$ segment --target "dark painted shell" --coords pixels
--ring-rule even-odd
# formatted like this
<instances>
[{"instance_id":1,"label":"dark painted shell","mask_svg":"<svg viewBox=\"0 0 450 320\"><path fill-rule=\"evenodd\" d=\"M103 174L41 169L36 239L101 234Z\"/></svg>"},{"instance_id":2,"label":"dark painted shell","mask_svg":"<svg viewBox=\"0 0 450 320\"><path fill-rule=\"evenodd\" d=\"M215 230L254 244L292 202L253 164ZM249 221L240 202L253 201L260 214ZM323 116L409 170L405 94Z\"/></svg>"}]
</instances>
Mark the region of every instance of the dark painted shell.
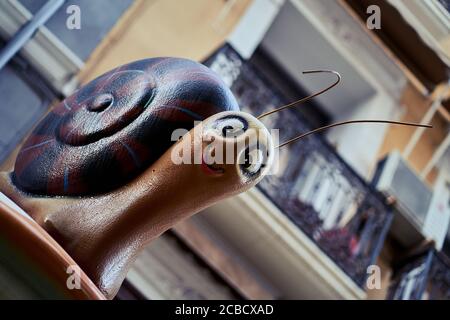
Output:
<instances>
[{"instance_id":1,"label":"dark painted shell","mask_svg":"<svg viewBox=\"0 0 450 320\"><path fill-rule=\"evenodd\" d=\"M215 73L203 65L189 60L173 58L154 58L135 62L122 66L104 74L81 88L54 108L38 125L25 142L17 157L12 178L17 187L27 192L44 195L89 195L109 191L125 183L140 173L163 154L172 145L171 134L177 128L192 129L196 120L202 120L218 112L239 109L236 101L231 92Z\"/></svg>"}]
</instances>

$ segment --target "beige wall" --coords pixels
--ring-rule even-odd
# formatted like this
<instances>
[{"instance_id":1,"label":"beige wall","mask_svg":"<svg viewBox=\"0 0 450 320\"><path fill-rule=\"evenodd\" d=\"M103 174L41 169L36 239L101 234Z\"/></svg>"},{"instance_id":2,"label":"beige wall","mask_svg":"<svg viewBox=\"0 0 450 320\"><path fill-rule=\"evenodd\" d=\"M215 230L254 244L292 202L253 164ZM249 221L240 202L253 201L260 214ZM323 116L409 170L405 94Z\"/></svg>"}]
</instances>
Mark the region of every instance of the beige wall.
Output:
<instances>
[{"instance_id":1,"label":"beige wall","mask_svg":"<svg viewBox=\"0 0 450 320\"><path fill-rule=\"evenodd\" d=\"M432 121L433 128L426 130L408 159L413 168L420 172L431 158L433 153L446 136L447 121L441 116L437 112ZM425 97L412 85L410 84L405 87L400 104L405 107L405 113L401 121L420 122L422 118L432 103L431 97ZM403 152L415 129L412 127L398 126L392 125L389 129L379 153L380 158L393 149L398 149ZM437 175L434 169L428 176L428 182L432 183Z\"/></svg>"},{"instance_id":2,"label":"beige wall","mask_svg":"<svg viewBox=\"0 0 450 320\"><path fill-rule=\"evenodd\" d=\"M188 1L170 0L138 0L129 10L104 41L95 51L79 76L81 82L85 82L119 65L132 61L145 58L163 56L178 56L193 59L199 61L205 58L223 43L251 2L251 0L226 1L222 0L192 0Z\"/></svg>"}]
</instances>

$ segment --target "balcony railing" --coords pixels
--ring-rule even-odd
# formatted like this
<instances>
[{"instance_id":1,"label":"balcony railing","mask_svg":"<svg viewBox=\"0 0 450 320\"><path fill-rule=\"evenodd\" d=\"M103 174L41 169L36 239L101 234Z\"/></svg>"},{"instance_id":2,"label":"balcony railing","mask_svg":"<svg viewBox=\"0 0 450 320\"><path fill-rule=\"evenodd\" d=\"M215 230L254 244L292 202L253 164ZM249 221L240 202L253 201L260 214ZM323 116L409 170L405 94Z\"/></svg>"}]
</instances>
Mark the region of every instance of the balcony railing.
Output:
<instances>
[{"instance_id":1,"label":"balcony railing","mask_svg":"<svg viewBox=\"0 0 450 320\"><path fill-rule=\"evenodd\" d=\"M420 254L415 255L406 260L396 272L387 298L395 300L450 300L450 262L449 258L431 248Z\"/></svg>"},{"instance_id":2,"label":"balcony railing","mask_svg":"<svg viewBox=\"0 0 450 320\"><path fill-rule=\"evenodd\" d=\"M260 190L272 201L338 265L361 287L364 287L368 266L375 263L380 251L392 219L392 214L382 197L352 170L326 141L319 135L312 135L303 140L280 149L278 174L266 176L259 185ZM222 77L232 89L243 111L258 115L288 102L261 73L255 66L241 58L230 46L226 45L205 62ZM296 110L290 109L270 116L264 121L268 128L279 128L280 142L311 129L305 120Z\"/></svg>"}]
</instances>

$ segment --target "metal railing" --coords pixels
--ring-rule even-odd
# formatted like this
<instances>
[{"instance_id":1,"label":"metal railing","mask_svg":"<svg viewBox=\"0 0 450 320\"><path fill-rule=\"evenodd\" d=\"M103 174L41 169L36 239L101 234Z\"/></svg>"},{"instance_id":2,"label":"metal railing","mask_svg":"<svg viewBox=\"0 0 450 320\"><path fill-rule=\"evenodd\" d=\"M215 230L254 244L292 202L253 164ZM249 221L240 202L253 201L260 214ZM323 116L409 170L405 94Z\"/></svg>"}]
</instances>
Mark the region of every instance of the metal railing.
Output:
<instances>
[{"instance_id":1,"label":"metal railing","mask_svg":"<svg viewBox=\"0 0 450 320\"><path fill-rule=\"evenodd\" d=\"M358 176L320 135L312 135L301 141L280 149L279 173L265 177L259 185L260 190L272 201L338 265L360 286L364 287L368 266L375 263L392 220L392 213L379 193ZM257 115L288 102L254 66L243 60L230 46L226 45L205 62L220 75L231 88L237 99L242 110ZM279 128L280 142L311 129L305 120L296 110L290 109L267 117L264 122L270 128Z\"/></svg>"},{"instance_id":2,"label":"metal railing","mask_svg":"<svg viewBox=\"0 0 450 320\"><path fill-rule=\"evenodd\" d=\"M438 252L433 248L429 248L423 252L412 256L403 262L400 268L395 272L394 279L389 290L388 299L397 300L450 300L450 259L443 254Z\"/></svg>"},{"instance_id":3,"label":"metal railing","mask_svg":"<svg viewBox=\"0 0 450 320\"><path fill-rule=\"evenodd\" d=\"M40 9L33 17L33 18L22 26L12 38L8 40L7 44L0 51L0 69L2 69L15 54L31 39L38 29L48 21L63 4L64 4L65 0L48 0Z\"/></svg>"}]
</instances>

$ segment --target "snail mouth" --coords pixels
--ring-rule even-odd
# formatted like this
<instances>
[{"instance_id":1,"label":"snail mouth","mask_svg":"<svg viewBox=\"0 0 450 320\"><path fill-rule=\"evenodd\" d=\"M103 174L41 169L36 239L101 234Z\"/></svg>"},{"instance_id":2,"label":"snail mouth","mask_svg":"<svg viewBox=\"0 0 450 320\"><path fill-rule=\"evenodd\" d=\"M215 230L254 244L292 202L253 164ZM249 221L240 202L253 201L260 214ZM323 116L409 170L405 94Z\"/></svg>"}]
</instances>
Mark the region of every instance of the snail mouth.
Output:
<instances>
[{"instance_id":1,"label":"snail mouth","mask_svg":"<svg viewBox=\"0 0 450 320\"><path fill-rule=\"evenodd\" d=\"M201 167L202 171L206 173L208 175L220 175L224 173L225 172L224 168L222 168L216 165L212 164L208 164L206 163L204 158L202 157Z\"/></svg>"}]
</instances>

